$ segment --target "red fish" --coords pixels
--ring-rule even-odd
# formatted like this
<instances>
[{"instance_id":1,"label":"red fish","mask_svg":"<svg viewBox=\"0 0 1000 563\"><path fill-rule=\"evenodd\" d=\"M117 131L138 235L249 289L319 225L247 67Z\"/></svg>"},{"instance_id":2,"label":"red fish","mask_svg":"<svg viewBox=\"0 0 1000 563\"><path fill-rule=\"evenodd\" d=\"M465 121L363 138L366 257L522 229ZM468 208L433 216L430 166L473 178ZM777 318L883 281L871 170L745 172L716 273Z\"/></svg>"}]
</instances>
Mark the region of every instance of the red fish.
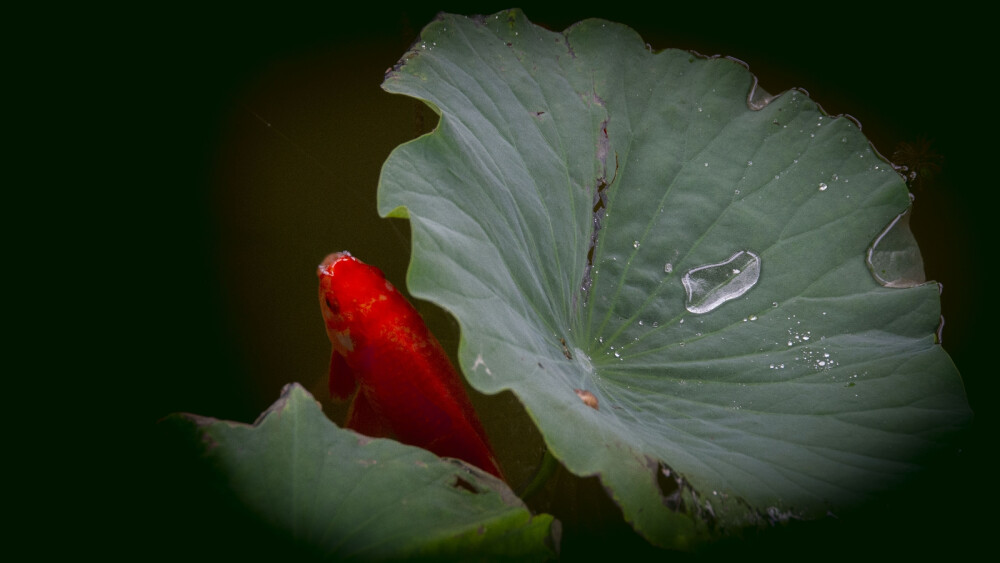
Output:
<instances>
[{"instance_id":1,"label":"red fish","mask_svg":"<svg viewBox=\"0 0 1000 563\"><path fill-rule=\"evenodd\" d=\"M440 456L461 459L503 479L490 444L454 367L415 309L386 279L379 269L363 263L346 252L330 254L318 268L320 304L328 335L333 347L330 366L329 391L335 399L344 400L352 396L346 427L372 437L393 437L404 443L424 448Z\"/></svg>"}]
</instances>

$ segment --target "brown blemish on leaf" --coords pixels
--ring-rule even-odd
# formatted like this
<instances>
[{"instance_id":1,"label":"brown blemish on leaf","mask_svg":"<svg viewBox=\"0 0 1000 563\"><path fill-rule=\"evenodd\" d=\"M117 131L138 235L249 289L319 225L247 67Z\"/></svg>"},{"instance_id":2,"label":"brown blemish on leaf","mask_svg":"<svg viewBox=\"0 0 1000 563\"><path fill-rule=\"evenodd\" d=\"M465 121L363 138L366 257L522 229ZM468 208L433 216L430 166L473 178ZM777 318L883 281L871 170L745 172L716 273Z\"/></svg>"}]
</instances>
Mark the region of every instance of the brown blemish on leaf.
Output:
<instances>
[{"instance_id":1,"label":"brown blemish on leaf","mask_svg":"<svg viewBox=\"0 0 1000 563\"><path fill-rule=\"evenodd\" d=\"M671 510L676 512L684 509L684 505L681 492L683 481L670 467L661 462L657 462L655 468L655 476L663 504Z\"/></svg>"},{"instance_id":2,"label":"brown blemish on leaf","mask_svg":"<svg viewBox=\"0 0 1000 563\"><path fill-rule=\"evenodd\" d=\"M575 392L582 401L586 405L596 410L599 410L598 404L598 400L594 394L589 391L580 389L574 389Z\"/></svg>"},{"instance_id":3,"label":"brown blemish on leaf","mask_svg":"<svg viewBox=\"0 0 1000 563\"><path fill-rule=\"evenodd\" d=\"M470 482L465 480L460 477L456 476L455 481L452 486L459 489L462 489L474 494L478 494L482 492L474 485Z\"/></svg>"},{"instance_id":4,"label":"brown blemish on leaf","mask_svg":"<svg viewBox=\"0 0 1000 563\"><path fill-rule=\"evenodd\" d=\"M591 271L594 265L594 257L599 234L601 230L607 206L607 198L606 189L616 181L619 164L617 152L615 152L615 161L616 165L614 175L609 183L606 178L607 132L607 119L600 125L603 133L602 141L598 144L598 158L604 171L597 181L594 197L593 210L593 229L591 235L591 241L587 256L587 265L581 287L585 294L588 290L591 282Z\"/></svg>"}]
</instances>

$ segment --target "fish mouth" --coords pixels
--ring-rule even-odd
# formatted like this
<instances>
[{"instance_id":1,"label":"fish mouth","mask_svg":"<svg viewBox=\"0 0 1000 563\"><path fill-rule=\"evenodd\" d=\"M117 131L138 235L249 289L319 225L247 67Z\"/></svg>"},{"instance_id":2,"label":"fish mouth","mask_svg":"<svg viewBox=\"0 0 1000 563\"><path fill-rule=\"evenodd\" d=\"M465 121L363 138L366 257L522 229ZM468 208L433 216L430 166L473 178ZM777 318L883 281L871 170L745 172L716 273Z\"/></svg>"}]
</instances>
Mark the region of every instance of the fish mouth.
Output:
<instances>
[{"instance_id":1,"label":"fish mouth","mask_svg":"<svg viewBox=\"0 0 1000 563\"><path fill-rule=\"evenodd\" d=\"M337 262L344 258L353 258L349 251L342 251L336 252L327 255L317 268L317 275L321 277ZM328 273L332 275L332 270Z\"/></svg>"}]
</instances>

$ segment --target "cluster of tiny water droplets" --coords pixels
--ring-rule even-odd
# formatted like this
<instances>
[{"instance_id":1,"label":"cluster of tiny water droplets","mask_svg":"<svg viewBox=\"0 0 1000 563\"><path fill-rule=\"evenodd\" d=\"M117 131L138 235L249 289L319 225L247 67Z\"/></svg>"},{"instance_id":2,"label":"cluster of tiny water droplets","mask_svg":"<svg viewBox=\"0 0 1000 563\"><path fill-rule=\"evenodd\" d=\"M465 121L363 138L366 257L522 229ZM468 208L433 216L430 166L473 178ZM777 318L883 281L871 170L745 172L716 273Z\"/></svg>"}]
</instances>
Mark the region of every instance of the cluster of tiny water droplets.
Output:
<instances>
[{"instance_id":1,"label":"cluster of tiny water droplets","mask_svg":"<svg viewBox=\"0 0 1000 563\"><path fill-rule=\"evenodd\" d=\"M794 321L794 326L788 329L789 338L787 341L787 346L790 347L796 344L807 342L812 339L811 331L801 331L794 327L801 325L801 321L796 319L796 315L792 314L785 319L790 321Z\"/></svg>"},{"instance_id":2,"label":"cluster of tiny water droplets","mask_svg":"<svg viewBox=\"0 0 1000 563\"><path fill-rule=\"evenodd\" d=\"M840 364L838 363L824 347L820 349L809 346L803 346L794 359L799 362L803 362L810 367L816 370L828 370ZM788 347L816 342L810 330L800 330L801 321L796 319L796 314L785 318L788 320L794 320L795 325L788 329L789 338L786 343ZM819 337L820 341L824 340L824 337Z\"/></svg>"},{"instance_id":3,"label":"cluster of tiny water droplets","mask_svg":"<svg viewBox=\"0 0 1000 563\"><path fill-rule=\"evenodd\" d=\"M616 359L621 360L623 360L623 358L620 350L616 350L615 346L614 345L610 345L608 350L607 355L613 355Z\"/></svg>"},{"instance_id":4,"label":"cluster of tiny water droplets","mask_svg":"<svg viewBox=\"0 0 1000 563\"><path fill-rule=\"evenodd\" d=\"M790 347L796 344L807 342L811 339L811 331L800 332L789 330L789 338L786 345Z\"/></svg>"},{"instance_id":5,"label":"cluster of tiny water droplets","mask_svg":"<svg viewBox=\"0 0 1000 563\"><path fill-rule=\"evenodd\" d=\"M798 361L804 362L815 370L828 370L840 364L832 358L830 353L823 350L818 350L810 348L802 348L801 355L794 358Z\"/></svg>"}]
</instances>

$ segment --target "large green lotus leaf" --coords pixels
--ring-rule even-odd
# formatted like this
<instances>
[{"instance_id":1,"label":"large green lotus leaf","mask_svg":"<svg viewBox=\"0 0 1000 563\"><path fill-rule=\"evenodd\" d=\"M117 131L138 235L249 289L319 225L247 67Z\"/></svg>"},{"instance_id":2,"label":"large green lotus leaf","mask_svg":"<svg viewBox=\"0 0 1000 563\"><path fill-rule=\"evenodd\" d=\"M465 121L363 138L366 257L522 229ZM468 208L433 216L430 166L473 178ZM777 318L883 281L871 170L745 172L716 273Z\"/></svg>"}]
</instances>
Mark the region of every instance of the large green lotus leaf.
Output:
<instances>
[{"instance_id":1,"label":"large green lotus leaf","mask_svg":"<svg viewBox=\"0 0 1000 563\"><path fill-rule=\"evenodd\" d=\"M535 26L516 10L476 19L445 15L424 28L419 41L386 76L383 89L425 100L442 116L435 132L397 148L383 167L379 195L380 214L411 218L414 250L407 283L413 293L449 309L461 325L460 363L471 384L488 394L509 388L520 398L553 452L573 473L599 476L636 530L658 545L683 547L734 527L819 515L857 505L916 471L970 416L960 376L934 336L939 322L939 290L932 282L896 290L877 283L866 262L868 246L911 204L904 181L873 149L851 118L831 117L799 90L771 97L759 89L746 67L728 58L705 58L674 49L654 53L627 27L600 20L585 20L558 34ZM890 237L893 255L920 256L907 232ZM576 389L593 394L598 408L585 405Z\"/></svg>"},{"instance_id":2,"label":"large green lotus leaf","mask_svg":"<svg viewBox=\"0 0 1000 563\"><path fill-rule=\"evenodd\" d=\"M549 515L532 516L520 500L499 480L457 460L443 460L424 450L383 439L371 439L333 425L324 415L318 402L298 384L288 384L279 399L252 426L187 414L173 414L163 422L179 436L189 436L203 445L204 457L224 478L229 489L250 510L274 528L286 532L295 542L336 560L379 560L428 557L437 560L508 557L542 560L556 556L553 547L558 541L558 526Z\"/></svg>"}]
</instances>

